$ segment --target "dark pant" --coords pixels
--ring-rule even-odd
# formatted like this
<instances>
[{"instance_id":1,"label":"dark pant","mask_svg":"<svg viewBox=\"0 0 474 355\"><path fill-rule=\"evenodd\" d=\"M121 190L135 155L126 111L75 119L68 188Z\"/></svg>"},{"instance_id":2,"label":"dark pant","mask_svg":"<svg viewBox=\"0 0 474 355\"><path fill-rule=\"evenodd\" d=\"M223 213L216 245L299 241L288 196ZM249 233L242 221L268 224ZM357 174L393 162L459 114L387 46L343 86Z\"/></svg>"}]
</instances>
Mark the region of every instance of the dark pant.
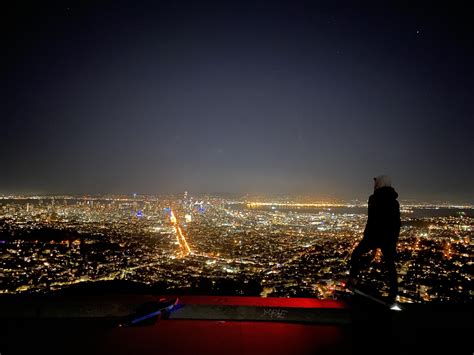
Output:
<instances>
[{"instance_id":1,"label":"dark pant","mask_svg":"<svg viewBox=\"0 0 474 355\"><path fill-rule=\"evenodd\" d=\"M396 254L396 241L391 243L386 243L382 245L379 245L368 238L364 237L354 250L351 257L350 266L350 276L356 278L358 275L362 266L362 255L374 249L380 248L383 255L384 262L388 273L390 292L390 297L395 297L398 292L398 278L395 264Z\"/></svg>"}]
</instances>

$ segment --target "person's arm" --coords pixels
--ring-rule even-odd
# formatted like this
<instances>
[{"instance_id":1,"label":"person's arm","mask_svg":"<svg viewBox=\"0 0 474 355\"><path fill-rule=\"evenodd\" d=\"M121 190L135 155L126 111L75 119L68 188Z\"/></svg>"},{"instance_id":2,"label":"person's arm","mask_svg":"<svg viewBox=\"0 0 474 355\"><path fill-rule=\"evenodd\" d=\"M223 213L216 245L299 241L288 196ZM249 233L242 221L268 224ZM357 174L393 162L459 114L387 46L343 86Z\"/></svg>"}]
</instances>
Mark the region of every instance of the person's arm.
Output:
<instances>
[{"instance_id":1,"label":"person's arm","mask_svg":"<svg viewBox=\"0 0 474 355\"><path fill-rule=\"evenodd\" d=\"M387 227L391 228L389 229L394 238L398 238L400 231L401 224L400 211L400 206L398 201L394 200L390 206L389 213L387 216L389 218L387 221Z\"/></svg>"},{"instance_id":2,"label":"person's arm","mask_svg":"<svg viewBox=\"0 0 474 355\"><path fill-rule=\"evenodd\" d=\"M364 237L366 237L370 232L370 231L372 228L374 216L374 199L372 195L369 197L368 204L368 216L366 225L364 231Z\"/></svg>"},{"instance_id":3,"label":"person's arm","mask_svg":"<svg viewBox=\"0 0 474 355\"><path fill-rule=\"evenodd\" d=\"M400 206L398 201L394 201L396 202L395 216L396 226L397 234L399 234L401 226Z\"/></svg>"}]
</instances>

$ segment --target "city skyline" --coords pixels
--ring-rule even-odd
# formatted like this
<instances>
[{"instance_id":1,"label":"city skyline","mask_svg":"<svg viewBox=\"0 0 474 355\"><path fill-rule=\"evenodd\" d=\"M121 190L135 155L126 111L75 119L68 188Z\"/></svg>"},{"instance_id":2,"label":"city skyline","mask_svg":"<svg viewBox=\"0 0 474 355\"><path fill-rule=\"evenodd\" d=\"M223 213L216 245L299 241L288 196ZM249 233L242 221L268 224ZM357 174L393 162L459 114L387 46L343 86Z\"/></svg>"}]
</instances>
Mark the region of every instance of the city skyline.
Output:
<instances>
[{"instance_id":1,"label":"city skyline","mask_svg":"<svg viewBox=\"0 0 474 355\"><path fill-rule=\"evenodd\" d=\"M251 205L265 206L269 207L273 206L314 207L341 207L345 206L354 207L367 208L367 202L370 193L365 197L347 199L330 196L322 197L318 197L310 195L294 195L273 193L261 194L256 193L252 194L228 193L216 192L218 193L192 193L195 199L218 198L222 198L237 201ZM174 198L179 199L183 194L188 194L188 191L179 191L181 192L155 194L149 193L53 193L0 193L0 200L57 200L92 200L114 200L143 201L149 199L165 199ZM398 200L402 206L424 208L429 207L468 208L474 208L474 204L466 200L462 201L444 200L426 200L410 198L402 198Z\"/></svg>"}]
</instances>

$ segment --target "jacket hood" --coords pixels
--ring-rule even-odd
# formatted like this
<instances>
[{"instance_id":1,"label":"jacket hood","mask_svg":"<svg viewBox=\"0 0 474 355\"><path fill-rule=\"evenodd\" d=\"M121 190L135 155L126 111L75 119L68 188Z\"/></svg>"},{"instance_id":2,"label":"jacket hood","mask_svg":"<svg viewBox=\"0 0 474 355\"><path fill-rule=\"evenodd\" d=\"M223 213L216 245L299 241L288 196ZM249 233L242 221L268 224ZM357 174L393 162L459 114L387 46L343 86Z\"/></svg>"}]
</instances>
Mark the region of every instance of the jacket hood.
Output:
<instances>
[{"instance_id":1,"label":"jacket hood","mask_svg":"<svg viewBox=\"0 0 474 355\"><path fill-rule=\"evenodd\" d=\"M387 175L380 175L376 177L374 177L374 190L376 190L383 187L390 187L391 185L391 178Z\"/></svg>"},{"instance_id":2,"label":"jacket hood","mask_svg":"<svg viewBox=\"0 0 474 355\"><path fill-rule=\"evenodd\" d=\"M374 191L374 197L378 198L389 199L394 199L394 200L398 198L398 194L393 187L389 186L384 186L380 188L379 188Z\"/></svg>"}]
</instances>

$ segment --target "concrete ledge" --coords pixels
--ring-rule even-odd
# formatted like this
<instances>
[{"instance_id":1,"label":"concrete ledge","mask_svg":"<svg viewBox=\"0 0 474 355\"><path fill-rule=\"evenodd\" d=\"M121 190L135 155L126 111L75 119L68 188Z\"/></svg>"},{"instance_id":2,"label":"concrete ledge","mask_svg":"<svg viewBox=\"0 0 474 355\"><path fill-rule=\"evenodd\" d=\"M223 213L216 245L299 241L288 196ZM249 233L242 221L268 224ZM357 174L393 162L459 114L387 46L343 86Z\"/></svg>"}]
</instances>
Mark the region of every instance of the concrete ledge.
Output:
<instances>
[{"instance_id":1,"label":"concrete ledge","mask_svg":"<svg viewBox=\"0 0 474 355\"><path fill-rule=\"evenodd\" d=\"M171 313L170 319L189 319L212 320L269 321L285 322L335 324L351 324L351 313L346 309L320 308L271 307L253 306L201 305L196 305L191 304L184 305Z\"/></svg>"}]
</instances>

